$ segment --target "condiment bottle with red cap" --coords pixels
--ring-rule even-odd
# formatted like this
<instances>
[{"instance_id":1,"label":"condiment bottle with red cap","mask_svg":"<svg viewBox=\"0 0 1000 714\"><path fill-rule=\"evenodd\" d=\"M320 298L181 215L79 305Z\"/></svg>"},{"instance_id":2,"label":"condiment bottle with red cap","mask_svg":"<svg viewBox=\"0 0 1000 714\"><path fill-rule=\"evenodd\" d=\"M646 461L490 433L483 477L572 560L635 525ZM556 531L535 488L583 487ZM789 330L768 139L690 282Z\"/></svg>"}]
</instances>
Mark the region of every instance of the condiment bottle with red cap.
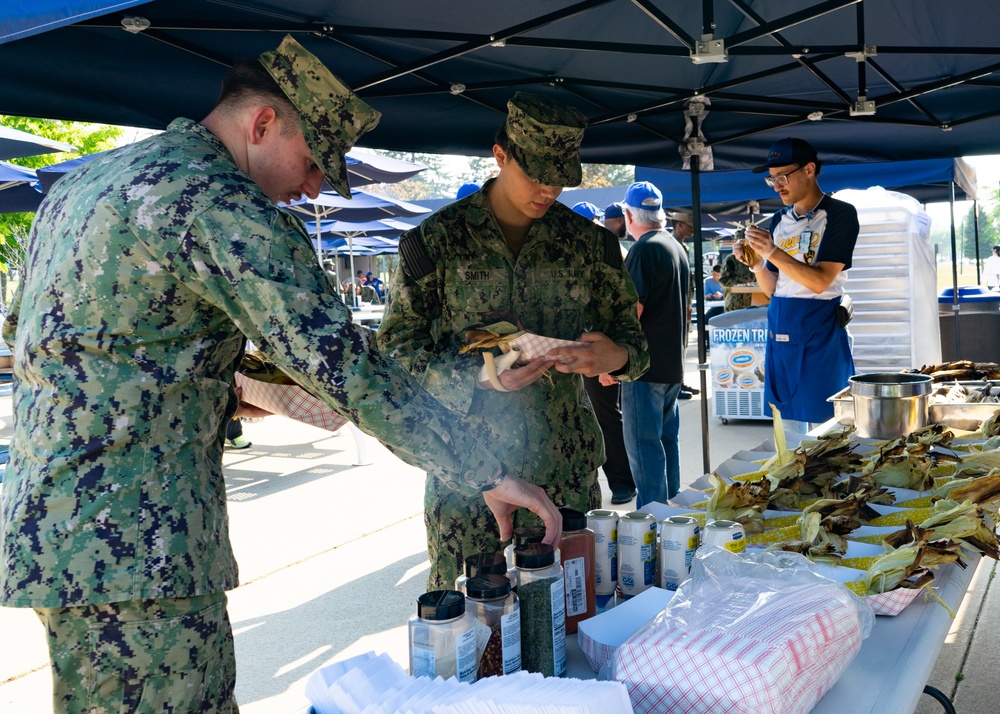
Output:
<instances>
[{"instance_id":1,"label":"condiment bottle with red cap","mask_svg":"<svg viewBox=\"0 0 1000 714\"><path fill-rule=\"evenodd\" d=\"M593 617L596 613L595 544L595 534L588 526L586 514L575 509L563 507L559 509L562 515L563 527L559 548L561 552L564 577L566 634L576 633L580 621Z\"/></svg>"}]
</instances>

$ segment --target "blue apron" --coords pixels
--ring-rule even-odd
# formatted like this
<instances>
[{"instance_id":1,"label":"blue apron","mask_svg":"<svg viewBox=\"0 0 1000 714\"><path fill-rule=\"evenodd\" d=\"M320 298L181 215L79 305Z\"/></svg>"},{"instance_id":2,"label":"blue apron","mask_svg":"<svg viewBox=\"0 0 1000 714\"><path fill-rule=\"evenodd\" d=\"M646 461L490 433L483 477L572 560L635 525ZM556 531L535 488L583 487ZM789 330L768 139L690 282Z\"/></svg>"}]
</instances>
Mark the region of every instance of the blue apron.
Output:
<instances>
[{"instance_id":1,"label":"blue apron","mask_svg":"<svg viewBox=\"0 0 1000 714\"><path fill-rule=\"evenodd\" d=\"M766 344L764 377L765 403L773 404L784 418L809 422L822 422L834 417L833 405L825 400L848 385L848 380L855 372L846 329L839 325L837 314L840 298L830 300L772 297L768 310L768 338Z\"/></svg>"}]
</instances>

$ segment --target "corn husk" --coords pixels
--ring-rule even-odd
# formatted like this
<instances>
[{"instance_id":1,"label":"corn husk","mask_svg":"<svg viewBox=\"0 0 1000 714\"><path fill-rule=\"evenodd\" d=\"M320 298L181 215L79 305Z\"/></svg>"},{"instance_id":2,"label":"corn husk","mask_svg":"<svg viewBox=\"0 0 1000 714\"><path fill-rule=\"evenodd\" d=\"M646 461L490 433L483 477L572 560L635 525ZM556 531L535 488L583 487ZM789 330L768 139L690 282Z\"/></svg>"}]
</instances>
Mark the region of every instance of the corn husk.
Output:
<instances>
[{"instance_id":1,"label":"corn husk","mask_svg":"<svg viewBox=\"0 0 1000 714\"><path fill-rule=\"evenodd\" d=\"M852 475L848 480L828 484L824 490L824 497L830 499L841 499L851 497L860 503L859 517L865 521L869 521L879 516L878 512L871 508L870 504L892 505L895 501L895 496L884 487L877 485L873 478L856 475ZM927 507L932 504L928 500Z\"/></svg>"},{"instance_id":2,"label":"corn husk","mask_svg":"<svg viewBox=\"0 0 1000 714\"><path fill-rule=\"evenodd\" d=\"M868 569L862 579L865 589L865 595L885 593L900 587L910 576L918 573L924 552L923 548L915 544L911 544L899 548L887 553L876 560ZM934 576L928 572L929 579L922 578L921 588L928 585Z\"/></svg>"},{"instance_id":3,"label":"corn husk","mask_svg":"<svg viewBox=\"0 0 1000 714\"><path fill-rule=\"evenodd\" d=\"M238 371L242 374L252 379L263 382L281 385L296 385L295 381L285 373L262 353L255 350L245 352Z\"/></svg>"},{"instance_id":4,"label":"corn husk","mask_svg":"<svg viewBox=\"0 0 1000 714\"><path fill-rule=\"evenodd\" d=\"M924 444L906 444L900 439L896 439L881 449L878 456L867 463L862 472L864 476L870 476L881 486L913 489L920 491L928 490L933 486L934 480L933 471L935 464L933 460L928 454L930 447Z\"/></svg>"},{"instance_id":5,"label":"corn husk","mask_svg":"<svg viewBox=\"0 0 1000 714\"><path fill-rule=\"evenodd\" d=\"M1000 469L1000 449L996 450L977 452L971 452L967 455L962 457L960 464L956 468L954 473L956 477L964 474L977 475L989 473L995 469Z\"/></svg>"},{"instance_id":6,"label":"corn husk","mask_svg":"<svg viewBox=\"0 0 1000 714\"><path fill-rule=\"evenodd\" d=\"M766 550L779 550L799 553L812 560L837 564L847 548L847 541L824 526L822 515L818 512L802 515L799 520L798 533L794 532L793 528L784 528L774 532L762 534L761 538L771 535L768 541L773 542ZM799 538L791 537L798 534Z\"/></svg>"},{"instance_id":7,"label":"corn husk","mask_svg":"<svg viewBox=\"0 0 1000 714\"><path fill-rule=\"evenodd\" d=\"M523 327L518 319L512 315L500 312L482 313L480 321L466 328L463 343L459 350L459 354L466 354L499 347L502 348L512 342L524 333Z\"/></svg>"},{"instance_id":8,"label":"corn husk","mask_svg":"<svg viewBox=\"0 0 1000 714\"><path fill-rule=\"evenodd\" d=\"M934 423L918 429L907 435L905 439L906 443L917 443L930 446L936 444L944 446L948 446L954 438L954 432L944 424L938 423Z\"/></svg>"},{"instance_id":9,"label":"corn husk","mask_svg":"<svg viewBox=\"0 0 1000 714\"><path fill-rule=\"evenodd\" d=\"M979 553L997 560L1000 551L995 532L986 526L982 509L971 502L958 503L950 500L939 500L934 506L931 513L921 520L919 526L914 527L909 520L904 529L891 533L884 538L884 542L887 547L898 547L919 538L926 542L936 542L949 541L971 553Z\"/></svg>"},{"instance_id":10,"label":"corn husk","mask_svg":"<svg viewBox=\"0 0 1000 714\"><path fill-rule=\"evenodd\" d=\"M969 501L977 505L993 504L1000 499L1000 469L995 469L986 475L975 478L955 479L937 489L931 497L937 500L944 499L960 502Z\"/></svg>"},{"instance_id":11,"label":"corn husk","mask_svg":"<svg viewBox=\"0 0 1000 714\"><path fill-rule=\"evenodd\" d=\"M841 564L842 557L836 552L835 544L829 543L819 545L800 540L791 540L768 546L767 551L773 551L777 550L802 554L810 560L814 562L824 562L833 565Z\"/></svg>"},{"instance_id":12,"label":"corn husk","mask_svg":"<svg viewBox=\"0 0 1000 714\"><path fill-rule=\"evenodd\" d=\"M985 438L996 436L1000 436L1000 408L989 417L981 424L978 435Z\"/></svg>"},{"instance_id":13,"label":"corn husk","mask_svg":"<svg viewBox=\"0 0 1000 714\"><path fill-rule=\"evenodd\" d=\"M742 524L747 533L761 533L764 528L763 511L767 508L770 489L770 482L766 480L752 483L737 483L729 484L713 472L708 478L714 489L706 508L707 517L719 520L733 520Z\"/></svg>"}]
</instances>

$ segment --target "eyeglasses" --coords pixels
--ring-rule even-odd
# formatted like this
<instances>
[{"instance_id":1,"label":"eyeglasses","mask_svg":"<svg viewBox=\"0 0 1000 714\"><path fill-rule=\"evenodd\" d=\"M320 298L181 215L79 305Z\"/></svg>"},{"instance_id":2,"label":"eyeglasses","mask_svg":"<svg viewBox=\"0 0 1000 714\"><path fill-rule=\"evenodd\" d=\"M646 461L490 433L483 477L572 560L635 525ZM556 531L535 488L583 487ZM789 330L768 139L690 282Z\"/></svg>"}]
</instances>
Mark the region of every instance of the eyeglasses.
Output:
<instances>
[{"instance_id":1,"label":"eyeglasses","mask_svg":"<svg viewBox=\"0 0 1000 714\"><path fill-rule=\"evenodd\" d=\"M784 186L788 184L790 175L803 168L803 166L800 166L795 169L787 173L778 175L771 177L765 177L764 180L767 186L771 187L778 186Z\"/></svg>"}]
</instances>

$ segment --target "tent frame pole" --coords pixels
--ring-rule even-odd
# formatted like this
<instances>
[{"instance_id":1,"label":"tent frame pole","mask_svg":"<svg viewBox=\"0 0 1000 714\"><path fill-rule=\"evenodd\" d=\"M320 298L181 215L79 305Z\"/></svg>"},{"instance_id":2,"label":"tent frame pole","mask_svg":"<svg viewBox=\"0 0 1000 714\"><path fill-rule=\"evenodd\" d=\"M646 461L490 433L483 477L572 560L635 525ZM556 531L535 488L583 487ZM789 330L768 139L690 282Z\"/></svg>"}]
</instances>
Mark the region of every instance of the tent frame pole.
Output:
<instances>
[{"instance_id":1,"label":"tent frame pole","mask_svg":"<svg viewBox=\"0 0 1000 714\"><path fill-rule=\"evenodd\" d=\"M949 185L950 191L949 201L951 212L951 224L950 228L953 290L952 309L954 321L955 347L955 360L961 359L960 320L960 309L958 279L958 267L957 242L955 216L955 184L953 180Z\"/></svg>"},{"instance_id":2,"label":"tent frame pole","mask_svg":"<svg viewBox=\"0 0 1000 714\"><path fill-rule=\"evenodd\" d=\"M696 271L695 290L697 325L697 349L701 396L701 414L703 465L703 473L709 473L711 469L711 462L707 392L708 383L707 378L708 365L705 338L707 331L705 320L705 304L702 273L703 255L701 216L700 156L693 152L690 161L692 192L692 211L695 265L691 269Z\"/></svg>"}]
</instances>

